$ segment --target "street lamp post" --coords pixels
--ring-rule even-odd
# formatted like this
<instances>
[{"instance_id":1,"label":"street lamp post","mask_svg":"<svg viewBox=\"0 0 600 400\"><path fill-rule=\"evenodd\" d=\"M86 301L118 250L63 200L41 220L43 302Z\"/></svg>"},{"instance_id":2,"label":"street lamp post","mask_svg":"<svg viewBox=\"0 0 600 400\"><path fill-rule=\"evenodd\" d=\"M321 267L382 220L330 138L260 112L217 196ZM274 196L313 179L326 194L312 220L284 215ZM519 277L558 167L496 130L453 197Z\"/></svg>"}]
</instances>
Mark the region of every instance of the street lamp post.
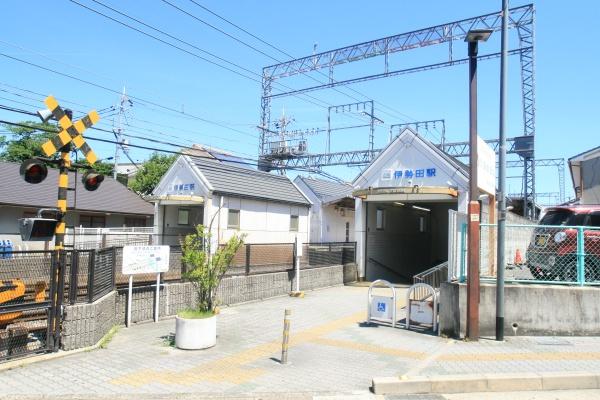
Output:
<instances>
[{"instance_id":1,"label":"street lamp post","mask_svg":"<svg viewBox=\"0 0 600 400\"><path fill-rule=\"evenodd\" d=\"M468 212L469 216L468 227L468 264L467 287L467 339L476 341L479 337L479 301L480 295L479 272L479 244L480 206L478 200L479 196L477 174L477 64L478 42L487 40L493 31L486 28L468 31L465 40L468 44L469 70L469 132L470 162L469 199Z\"/></svg>"}]
</instances>

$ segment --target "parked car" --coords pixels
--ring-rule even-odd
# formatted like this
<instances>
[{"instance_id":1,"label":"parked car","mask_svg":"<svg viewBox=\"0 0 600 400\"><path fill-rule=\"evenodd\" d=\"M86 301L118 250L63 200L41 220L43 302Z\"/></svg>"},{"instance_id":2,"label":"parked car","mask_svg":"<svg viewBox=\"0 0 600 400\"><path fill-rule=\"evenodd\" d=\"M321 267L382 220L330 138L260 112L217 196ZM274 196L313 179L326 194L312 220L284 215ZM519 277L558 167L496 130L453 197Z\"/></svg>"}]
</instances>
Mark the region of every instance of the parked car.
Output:
<instances>
[{"instance_id":1,"label":"parked car","mask_svg":"<svg viewBox=\"0 0 600 400\"><path fill-rule=\"evenodd\" d=\"M549 208L534 230L531 241L528 247L526 260L530 271L536 279L545 280L577 281L577 231L576 226L584 226L583 230L585 261L585 281L593 281L600 280L600 205L590 205L588 206L560 206Z\"/></svg>"}]
</instances>

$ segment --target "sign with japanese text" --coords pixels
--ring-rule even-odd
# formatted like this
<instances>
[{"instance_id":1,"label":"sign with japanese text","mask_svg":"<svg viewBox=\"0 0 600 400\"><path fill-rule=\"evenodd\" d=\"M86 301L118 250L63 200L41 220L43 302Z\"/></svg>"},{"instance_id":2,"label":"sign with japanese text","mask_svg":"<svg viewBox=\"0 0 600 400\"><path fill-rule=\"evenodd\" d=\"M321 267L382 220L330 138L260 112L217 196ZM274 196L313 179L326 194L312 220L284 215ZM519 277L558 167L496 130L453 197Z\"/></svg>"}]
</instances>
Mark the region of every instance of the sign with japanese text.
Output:
<instances>
[{"instance_id":1,"label":"sign with japanese text","mask_svg":"<svg viewBox=\"0 0 600 400\"><path fill-rule=\"evenodd\" d=\"M169 246L123 246L123 258L122 273L126 275L149 273L157 274L163 272L167 272L169 268L169 256L170 250Z\"/></svg>"}]
</instances>

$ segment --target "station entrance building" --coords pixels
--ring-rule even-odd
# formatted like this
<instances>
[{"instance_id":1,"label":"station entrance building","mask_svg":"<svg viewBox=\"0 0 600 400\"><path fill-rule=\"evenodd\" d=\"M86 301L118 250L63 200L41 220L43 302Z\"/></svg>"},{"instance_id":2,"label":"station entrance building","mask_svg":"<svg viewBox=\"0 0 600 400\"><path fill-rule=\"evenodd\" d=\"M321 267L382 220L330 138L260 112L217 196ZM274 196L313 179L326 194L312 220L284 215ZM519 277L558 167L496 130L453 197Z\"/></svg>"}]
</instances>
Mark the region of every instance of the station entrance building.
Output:
<instances>
[{"instance_id":1,"label":"station entrance building","mask_svg":"<svg viewBox=\"0 0 600 400\"><path fill-rule=\"evenodd\" d=\"M449 210L456 210L464 213L467 209L468 183L468 171L465 165L441 151L434 145L407 127L388 145L353 182L355 202L355 237L357 241L357 260L360 278L369 281L384 279L396 283L410 283L413 276L448 259L448 230Z\"/></svg>"}]
</instances>

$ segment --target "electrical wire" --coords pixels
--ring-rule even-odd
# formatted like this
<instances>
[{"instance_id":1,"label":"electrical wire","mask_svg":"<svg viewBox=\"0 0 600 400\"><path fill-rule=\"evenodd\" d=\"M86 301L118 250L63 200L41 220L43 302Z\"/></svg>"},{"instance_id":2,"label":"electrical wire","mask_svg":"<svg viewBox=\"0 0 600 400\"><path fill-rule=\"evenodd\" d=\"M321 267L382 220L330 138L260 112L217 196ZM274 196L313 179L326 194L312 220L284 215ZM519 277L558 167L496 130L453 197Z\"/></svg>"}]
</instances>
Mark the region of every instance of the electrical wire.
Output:
<instances>
[{"instance_id":1,"label":"electrical wire","mask_svg":"<svg viewBox=\"0 0 600 400\"><path fill-rule=\"evenodd\" d=\"M128 129L138 133L147 135L151 137L157 137L146 133L151 132L161 135L160 138L167 136L193 143L193 140L177 136L161 131L154 130L146 127L140 127L127 123ZM3 97L0 97L2 99L13 102L18 104L25 105L35 108L38 106L29 103L21 102L16 100ZM1 91L36 101L40 101L41 100L26 96L22 96L13 92L7 91L4 89L0 89ZM213 135L209 135L203 134L204 137L209 137L224 141L228 141L228 139ZM146 120L138 120L153 125L163 126L165 125L156 124ZM234 153L248 155L250 154L229 150L225 150ZM171 129L181 130L180 128L164 126ZM106 110L114 109L114 106L105 107ZM103 119L98 124L108 124ZM87 114L83 111L74 110L84 115ZM188 131L195 134L200 134L196 131ZM26 91L25 89L14 87L16 89ZM110 115L106 116L102 116L102 118L110 117ZM254 144L243 142L239 142L252 145ZM131 118L137 120L139 119Z\"/></svg>"},{"instance_id":2,"label":"electrical wire","mask_svg":"<svg viewBox=\"0 0 600 400\"><path fill-rule=\"evenodd\" d=\"M236 63L223 58L215 54L198 47L198 46L176 37L166 32L148 24L138 19L104 4L96 0L91 0L101 5L124 17L132 20L142 25L159 33L217 59L258 77L259 78L253 78L214 61L208 59L174 44L164 40L156 36L143 31L124 22L120 21L101 12L85 5L75 0L69 0L70 2L80 6L90 11L135 31L169 46L186 53L192 56L219 67L260 84L262 84L262 76L259 74L247 68ZM321 100L311 95L302 94L294 96L316 105L313 101L303 98L305 97L322 102ZM289 90L294 89L279 82L277 84Z\"/></svg>"},{"instance_id":3,"label":"electrical wire","mask_svg":"<svg viewBox=\"0 0 600 400\"><path fill-rule=\"evenodd\" d=\"M236 157L239 159L227 159L229 158L222 159L216 156L212 156L212 157L197 155L179 151L173 151L160 148L130 144L128 146L130 147L162 153L177 155L182 155L212 161L218 161L227 163L258 167L262 164L257 159L248 159L240 157ZM39 131L51 133L58 133L58 130L50 129L13 122L0 119L0 124L15 126L32 129L36 131ZM84 137L89 140L113 144L120 144L116 141L87 135ZM295 167L291 167L286 169L306 172L309 168ZM217 162L215 166L219 165Z\"/></svg>"},{"instance_id":4,"label":"electrical wire","mask_svg":"<svg viewBox=\"0 0 600 400\"><path fill-rule=\"evenodd\" d=\"M38 68L82 83L116 94L120 95L120 92L97 83L90 81L65 73L25 60L0 52L0 56ZM184 115L190 118L227 129L234 132L248 136L257 138L259 136L250 134L204 118L190 113L183 113L170 107L139 97L130 95L129 98L136 100L139 104L146 103L152 105L179 115Z\"/></svg>"},{"instance_id":5,"label":"electrical wire","mask_svg":"<svg viewBox=\"0 0 600 400\"><path fill-rule=\"evenodd\" d=\"M293 60L297 58L289 53L257 36L227 19L216 13L194 0L188 0L192 3L225 22L259 41L264 44L278 51ZM373 100L379 105L393 112L398 115L402 115L412 120L416 120L416 119L392 108L379 101ZM372 97L346 85L343 85L349 90L361 96L372 99ZM192 17L209 26L231 37L229 34L225 33L202 20L194 16ZM351 98L359 102L360 100L346 93L344 93L334 88L334 90ZM324 84L324 83L305 73L302 74L309 77L314 81ZM280 63L283 62L282 61L270 56L268 57ZM320 71L316 72L329 79L327 75ZM393 115L380 109L381 112L393 117ZM251 47L251 46L241 40L244 45ZM165 0L161 1L171 4ZM240 41L239 39L235 38L235 40ZM333 82L337 82L334 79Z\"/></svg>"}]
</instances>

